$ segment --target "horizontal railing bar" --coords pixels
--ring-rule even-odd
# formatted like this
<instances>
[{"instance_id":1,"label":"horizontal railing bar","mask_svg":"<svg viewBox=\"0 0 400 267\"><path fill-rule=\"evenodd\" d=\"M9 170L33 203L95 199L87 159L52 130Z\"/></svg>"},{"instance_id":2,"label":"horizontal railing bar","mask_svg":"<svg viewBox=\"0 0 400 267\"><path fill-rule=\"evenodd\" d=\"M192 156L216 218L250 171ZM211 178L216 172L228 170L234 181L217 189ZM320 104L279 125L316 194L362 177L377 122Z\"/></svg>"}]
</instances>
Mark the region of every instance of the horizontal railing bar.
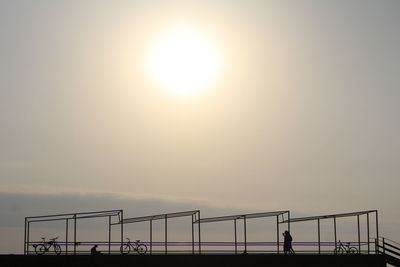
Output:
<instances>
[{"instance_id":1,"label":"horizontal railing bar","mask_svg":"<svg viewBox=\"0 0 400 267\"><path fill-rule=\"evenodd\" d=\"M385 241L389 241L396 244L400 246L400 243L397 242L388 238L384 237L379 237L379 240L383 241L384 240L386 244L389 243ZM376 238L372 238L370 239L374 239Z\"/></svg>"},{"instance_id":2,"label":"horizontal railing bar","mask_svg":"<svg viewBox=\"0 0 400 267\"><path fill-rule=\"evenodd\" d=\"M398 256L400 256L400 253L399 253L388 248L384 247L380 245L376 245L379 247L383 249L383 250L382 252L386 254L387 251L389 251L389 252L394 254Z\"/></svg>"},{"instance_id":3,"label":"horizontal railing bar","mask_svg":"<svg viewBox=\"0 0 400 267\"><path fill-rule=\"evenodd\" d=\"M275 245L278 243L273 241L269 242L265 242L261 241L257 242L242 242L220 241L204 241L199 244L206 245L210 245L209 244L213 245L217 244L226 245L245 245L243 244L252 245ZM71 244L78 243L82 244L86 243L109 244L116 244L127 243L126 241L120 242L122 241L110 241L112 242L104 241L81 241L77 242L69 241L68 242L62 241L56 241L57 244ZM140 241L139 244L151 244L155 245L159 244L164 246L166 244L192 244L192 241L171 241L167 242L163 241L151 241L153 242L145 241ZM292 244L300 246L305 245L317 245L319 244L324 246L328 246L335 245L335 242L305 242L307 241L302 242L292 242ZM37 243L43 244L42 239L37 241L24 242L28 244ZM357 242L351 242L350 241L350 245L355 245L360 243ZM360 244L364 246L369 244L367 242L361 242ZM198 241L194 241L195 245L200 243ZM52 242L50 241L45 241L45 243ZM133 244L136 242L130 242ZM382 247L381 245L378 246Z\"/></svg>"},{"instance_id":4,"label":"horizontal railing bar","mask_svg":"<svg viewBox=\"0 0 400 267\"><path fill-rule=\"evenodd\" d=\"M397 250L400 251L400 248L392 245L390 243L386 243L385 241L385 249L387 249L386 246L388 246Z\"/></svg>"},{"instance_id":5,"label":"horizontal railing bar","mask_svg":"<svg viewBox=\"0 0 400 267\"><path fill-rule=\"evenodd\" d=\"M28 221L28 223L41 222L45 222L58 221L65 220L63 221L67 220L71 220L74 218L72 217L70 218L58 218L48 219L44 219L34 220Z\"/></svg>"},{"instance_id":6,"label":"horizontal railing bar","mask_svg":"<svg viewBox=\"0 0 400 267\"><path fill-rule=\"evenodd\" d=\"M72 217L56 218L42 219L36 220L32 220L28 221L28 223L41 222L49 222L53 221L68 220L73 220L75 218L73 215ZM80 219L97 218L101 217L105 217L105 218L110 216L114 217L119 215L118 214L114 214L110 215L109 214L105 215L91 215L80 217L76 217L77 220Z\"/></svg>"},{"instance_id":7,"label":"horizontal railing bar","mask_svg":"<svg viewBox=\"0 0 400 267\"><path fill-rule=\"evenodd\" d=\"M37 216L33 216L25 217L25 219L32 219L50 217L70 216L79 215L93 214L100 213L120 212L124 211L122 210L104 210L106 211L102 211L84 212L74 213L56 214L47 215Z\"/></svg>"}]
</instances>

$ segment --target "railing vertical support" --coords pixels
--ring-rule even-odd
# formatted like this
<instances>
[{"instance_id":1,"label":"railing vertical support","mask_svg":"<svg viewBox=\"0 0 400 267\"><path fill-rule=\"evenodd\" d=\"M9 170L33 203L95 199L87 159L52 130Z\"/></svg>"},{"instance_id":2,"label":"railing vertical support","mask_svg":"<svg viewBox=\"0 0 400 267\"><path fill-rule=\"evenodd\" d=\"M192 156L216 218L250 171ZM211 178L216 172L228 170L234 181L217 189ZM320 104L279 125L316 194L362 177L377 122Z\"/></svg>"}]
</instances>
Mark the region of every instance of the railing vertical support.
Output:
<instances>
[{"instance_id":1,"label":"railing vertical support","mask_svg":"<svg viewBox=\"0 0 400 267\"><path fill-rule=\"evenodd\" d=\"M27 254L29 254L30 237L30 222L28 222L27 227Z\"/></svg>"},{"instance_id":2,"label":"railing vertical support","mask_svg":"<svg viewBox=\"0 0 400 267\"><path fill-rule=\"evenodd\" d=\"M120 237L121 247L123 244L123 234L124 236L123 229L124 221L123 221L124 219L123 214L123 210L120 211L121 216L120 221L121 219L120 224Z\"/></svg>"},{"instance_id":3,"label":"railing vertical support","mask_svg":"<svg viewBox=\"0 0 400 267\"><path fill-rule=\"evenodd\" d=\"M167 254L167 214L165 214L165 254Z\"/></svg>"},{"instance_id":4,"label":"railing vertical support","mask_svg":"<svg viewBox=\"0 0 400 267\"><path fill-rule=\"evenodd\" d=\"M369 213L367 213L367 238L368 250L368 254L370 254L370 235L369 220Z\"/></svg>"},{"instance_id":5,"label":"railing vertical support","mask_svg":"<svg viewBox=\"0 0 400 267\"><path fill-rule=\"evenodd\" d=\"M193 213L191 217L192 219L192 229L191 227L192 235L192 254L194 254L194 215Z\"/></svg>"},{"instance_id":6,"label":"railing vertical support","mask_svg":"<svg viewBox=\"0 0 400 267\"><path fill-rule=\"evenodd\" d=\"M289 233L290 233L290 229L291 231L290 226L290 211L287 211L288 215L288 226L287 224L288 228Z\"/></svg>"},{"instance_id":7,"label":"railing vertical support","mask_svg":"<svg viewBox=\"0 0 400 267\"><path fill-rule=\"evenodd\" d=\"M68 232L69 221L70 220L66 219L66 242L65 246L66 250L66 255L68 255L68 234L69 230Z\"/></svg>"},{"instance_id":8,"label":"railing vertical support","mask_svg":"<svg viewBox=\"0 0 400 267\"><path fill-rule=\"evenodd\" d=\"M360 219L359 217L361 216L357 215L357 220L358 236L358 245L359 249L358 250L361 255L361 247L360 232Z\"/></svg>"},{"instance_id":9,"label":"railing vertical support","mask_svg":"<svg viewBox=\"0 0 400 267\"><path fill-rule=\"evenodd\" d=\"M150 219L150 254L152 254L152 219Z\"/></svg>"},{"instance_id":10,"label":"railing vertical support","mask_svg":"<svg viewBox=\"0 0 400 267\"><path fill-rule=\"evenodd\" d=\"M201 254L201 223L200 218L201 220L200 215L200 210L198 210L198 236L199 250L199 254Z\"/></svg>"},{"instance_id":11,"label":"railing vertical support","mask_svg":"<svg viewBox=\"0 0 400 267\"><path fill-rule=\"evenodd\" d=\"M108 253L110 256L111 252L111 216L109 216L108 225L108 230L109 232L108 235L109 233L108 238Z\"/></svg>"},{"instance_id":12,"label":"railing vertical support","mask_svg":"<svg viewBox=\"0 0 400 267\"><path fill-rule=\"evenodd\" d=\"M321 245L320 230L320 220L318 217L318 252L320 255L321 251Z\"/></svg>"},{"instance_id":13,"label":"railing vertical support","mask_svg":"<svg viewBox=\"0 0 400 267\"><path fill-rule=\"evenodd\" d=\"M77 223L76 214L74 214L74 255L76 255L76 247L77 243L76 239Z\"/></svg>"},{"instance_id":14,"label":"railing vertical support","mask_svg":"<svg viewBox=\"0 0 400 267\"><path fill-rule=\"evenodd\" d=\"M276 216L277 230L277 251L278 255L280 253L279 244L279 215Z\"/></svg>"},{"instance_id":15,"label":"railing vertical support","mask_svg":"<svg viewBox=\"0 0 400 267\"><path fill-rule=\"evenodd\" d=\"M234 219L234 230L235 246L235 254L237 254L237 221L238 220Z\"/></svg>"},{"instance_id":16,"label":"railing vertical support","mask_svg":"<svg viewBox=\"0 0 400 267\"><path fill-rule=\"evenodd\" d=\"M335 245L335 249L337 246L337 233L336 229L337 231L336 222L336 216L333 217L334 221L334 231Z\"/></svg>"},{"instance_id":17,"label":"railing vertical support","mask_svg":"<svg viewBox=\"0 0 400 267\"><path fill-rule=\"evenodd\" d=\"M375 211L376 215L376 234L378 240L379 238L379 232L378 217L378 211L377 210Z\"/></svg>"},{"instance_id":18,"label":"railing vertical support","mask_svg":"<svg viewBox=\"0 0 400 267\"><path fill-rule=\"evenodd\" d=\"M25 218L24 227L24 255L28 254L26 252L26 247L27 245L26 240L26 236L27 232L26 234L27 228L27 218Z\"/></svg>"},{"instance_id":19,"label":"railing vertical support","mask_svg":"<svg viewBox=\"0 0 400 267\"><path fill-rule=\"evenodd\" d=\"M247 252L247 229L246 216L244 216L244 237L245 249L246 254Z\"/></svg>"}]
</instances>

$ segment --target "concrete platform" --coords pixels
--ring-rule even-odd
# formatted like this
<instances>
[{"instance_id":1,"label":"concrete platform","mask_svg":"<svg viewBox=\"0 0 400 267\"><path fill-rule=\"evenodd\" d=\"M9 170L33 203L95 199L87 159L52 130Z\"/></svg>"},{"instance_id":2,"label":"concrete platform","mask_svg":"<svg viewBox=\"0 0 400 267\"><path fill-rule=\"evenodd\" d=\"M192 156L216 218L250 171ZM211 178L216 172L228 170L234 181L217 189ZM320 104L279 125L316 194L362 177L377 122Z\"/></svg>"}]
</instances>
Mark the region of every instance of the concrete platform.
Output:
<instances>
[{"instance_id":1,"label":"concrete platform","mask_svg":"<svg viewBox=\"0 0 400 267\"><path fill-rule=\"evenodd\" d=\"M67 256L63 255L57 256L56 255L42 256L32 255L28 256L20 255L0 255L0 266L5 267L12 267L16 266L31 267L39 266L44 267L50 267L60 266L64 267L97 266L133 266L148 267L146 266L159 267L171 266L178 267L222 267L226 266L231 267L255 266L272 267L354 267L358 266L367 267L382 267L386 266L384 257L380 255L142 255L103 255L95 256L85 255Z\"/></svg>"}]
</instances>

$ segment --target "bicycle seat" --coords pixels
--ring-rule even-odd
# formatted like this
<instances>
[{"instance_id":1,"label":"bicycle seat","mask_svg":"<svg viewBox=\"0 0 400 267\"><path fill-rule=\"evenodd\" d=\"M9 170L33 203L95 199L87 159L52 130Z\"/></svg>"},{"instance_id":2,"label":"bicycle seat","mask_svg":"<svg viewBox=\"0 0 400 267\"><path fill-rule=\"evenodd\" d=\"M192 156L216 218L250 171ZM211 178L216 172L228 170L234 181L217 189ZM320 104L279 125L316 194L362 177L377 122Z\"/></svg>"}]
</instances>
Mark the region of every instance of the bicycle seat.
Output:
<instances>
[{"instance_id":1,"label":"bicycle seat","mask_svg":"<svg viewBox=\"0 0 400 267\"><path fill-rule=\"evenodd\" d=\"M137 243L141 242L139 241L141 240L136 240Z\"/></svg>"},{"instance_id":2,"label":"bicycle seat","mask_svg":"<svg viewBox=\"0 0 400 267\"><path fill-rule=\"evenodd\" d=\"M42 240L45 240L45 237L41 237Z\"/></svg>"},{"instance_id":3,"label":"bicycle seat","mask_svg":"<svg viewBox=\"0 0 400 267\"><path fill-rule=\"evenodd\" d=\"M59 238L58 237L58 236L54 238L49 239L53 241L54 241Z\"/></svg>"}]
</instances>

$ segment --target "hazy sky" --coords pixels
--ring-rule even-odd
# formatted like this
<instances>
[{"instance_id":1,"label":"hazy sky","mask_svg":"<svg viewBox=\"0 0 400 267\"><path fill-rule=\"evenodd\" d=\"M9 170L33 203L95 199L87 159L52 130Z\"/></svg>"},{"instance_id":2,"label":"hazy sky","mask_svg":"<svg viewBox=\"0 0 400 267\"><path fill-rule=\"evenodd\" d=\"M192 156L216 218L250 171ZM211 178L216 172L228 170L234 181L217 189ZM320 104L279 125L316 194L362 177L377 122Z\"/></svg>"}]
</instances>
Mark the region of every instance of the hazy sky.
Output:
<instances>
[{"instance_id":1,"label":"hazy sky","mask_svg":"<svg viewBox=\"0 0 400 267\"><path fill-rule=\"evenodd\" d=\"M288 209L307 214L319 214L368 209L379 209L384 234L399 241L400 138L400 1L135 1L31 1L1 0L0 9L0 191L8 196L55 194L111 194L130 198L195 203L211 206L264 211ZM182 98L165 91L154 83L146 72L146 56L159 34L177 26L206 34L218 49L222 60L221 72L214 83L194 97ZM45 208L20 214L22 224L24 216L48 213ZM12 211L14 198L10 197L7 205Z\"/></svg>"}]
</instances>

